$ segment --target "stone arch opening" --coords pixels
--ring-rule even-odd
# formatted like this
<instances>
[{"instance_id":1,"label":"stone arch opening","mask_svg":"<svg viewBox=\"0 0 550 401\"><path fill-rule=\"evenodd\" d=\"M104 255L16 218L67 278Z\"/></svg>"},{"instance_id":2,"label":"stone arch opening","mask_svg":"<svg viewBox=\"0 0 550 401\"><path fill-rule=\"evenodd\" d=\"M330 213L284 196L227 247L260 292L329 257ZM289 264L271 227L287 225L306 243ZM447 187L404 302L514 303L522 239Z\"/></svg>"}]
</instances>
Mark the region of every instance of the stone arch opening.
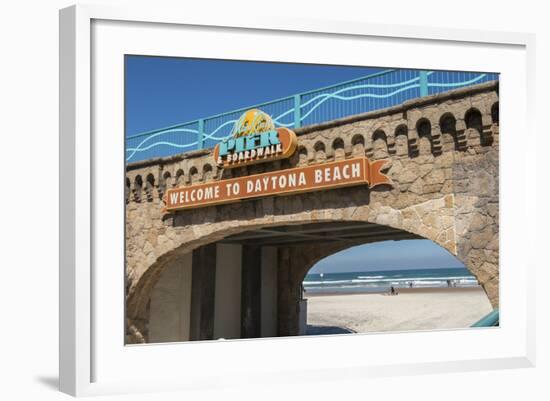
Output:
<instances>
[{"instance_id":1,"label":"stone arch opening","mask_svg":"<svg viewBox=\"0 0 550 401\"><path fill-rule=\"evenodd\" d=\"M153 288L145 310L150 314L144 321L149 342L179 341L205 339L297 335L306 334L304 323L304 301L302 284L308 272L319 261L350 248L387 241L422 240L422 236L384 225L373 223L327 221L323 223L316 223L256 226L253 230L233 231L229 235L174 257L165 266ZM197 307L204 314L209 314L209 324L197 322ZM203 261L214 256L211 266L202 265L198 268L192 264L198 259ZM212 300L198 299L193 288L201 288L199 298L209 293ZM247 267L246 260L261 261L260 265ZM254 329L254 315L265 317ZM325 332L308 333L310 334L338 334L339 332ZM490 302L485 297L485 313ZM261 288L260 293L254 293L255 288ZM245 330L252 330L247 335L243 334ZM268 284L276 281L277 287Z\"/></svg>"},{"instance_id":2,"label":"stone arch opening","mask_svg":"<svg viewBox=\"0 0 550 401\"><path fill-rule=\"evenodd\" d=\"M363 241L365 234L370 242L389 235L395 238L417 238L414 234L372 223L367 224L359 222L342 223L336 220L329 220L324 223L300 222L274 223L239 229L234 227L209 237L209 241L185 253L174 251L165 259L161 270L151 273L146 280L155 280L148 299L143 299L145 315L140 319L133 319L134 330L143 333L148 342L182 341L211 338L236 338L300 334L296 330L299 316L293 312L299 303L299 286L307 269L313 262L329 253ZM242 308L245 297L253 300L251 316L260 312L265 319L254 330L246 327L247 308ZM197 308L201 309L203 314L211 314L210 324L197 323ZM246 260L261 261L261 266L249 266L246 273L247 264ZM254 269L262 268L262 277L255 276ZM260 287L263 293L255 297L253 290ZM204 299L204 293L214 297L209 302ZM302 252L309 254L308 259L297 255ZM210 265L205 260L214 255ZM204 265L194 266L199 259ZM288 282L281 281L286 277L290 278ZM285 261L289 256L292 262Z\"/></svg>"},{"instance_id":3,"label":"stone arch opening","mask_svg":"<svg viewBox=\"0 0 550 401\"><path fill-rule=\"evenodd\" d=\"M468 134L468 140L475 138L480 138L483 130L482 121L482 116L479 110L475 108L470 108L465 114L464 119L466 126Z\"/></svg>"},{"instance_id":4,"label":"stone arch opening","mask_svg":"<svg viewBox=\"0 0 550 401\"><path fill-rule=\"evenodd\" d=\"M142 198L142 194L143 182L141 175L137 175L134 180L134 186L133 190L134 194L134 198L136 202L141 202Z\"/></svg>"},{"instance_id":5,"label":"stone arch opening","mask_svg":"<svg viewBox=\"0 0 550 401\"><path fill-rule=\"evenodd\" d=\"M352 137L351 141L352 149L352 154L355 156L360 156L365 154L365 140L362 134L356 134Z\"/></svg>"},{"instance_id":6,"label":"stone arch opening","mask_svg":"<svg viewBox=\"0 0 550 401\"><path fill-rule=\"evenodd\" d=\"M426 118L422 118L417 121L416 127L416 131L417 129L419 139L418 150L420 154L425 154L432 153L433 149L432 138L431 131L432 129L430 121Z\"/></svg>"},{"instance_id":7,"label":"stone arch opening","mask_svg":"<svg viewBox=\"0 0 550 401\"><path fill-rule=\"evenodd\" d=\"M326 149L325 144L321 141L317 141L314 146L315 156L316 161L322 161L326 159Z\"/></svg>"},{"instance_id":8,"label":"stone arch opening","mask_svg":"<svg viewBox=\"0 0 550 401\"><path fill-rule=\"evenodd\" d=\"M499 102L496 102L492 105L491 110L491 115L492 123L495 124L499 124Z\"/></svg>"},{"instance_id":9,"label":"stone arch opening","mask_svg":"<svg viewBox=\"0 0 550 401\"><path fill-rule=\"evenodd\" d=\"M401 124L396 127L394 132L395 140L395 144L396 154L399 156L403 156L408 154L408 129L406 124Z\"/></svg>"},{"instance_id":10,"label":"stone arch opening","mask_svg":"<svg viewBox=\"0 0 550 401\"><path fill-rule=\"evenodd\" d=\"M215 175L213 171L212 165L211 165L208 163L206 163L203 167L203 180L205 181L213 179Z\"/></svg>"},{"instance_id":11,"label":"stone arch opening","mask_svg":"<svg viewBox=\"0 0 550 401\"><path fill-rule=\"evenodd\" d=\"M448 112L442 115L439 122L441 132L442 140L442 151L449 151L454 149L458 150L462 150L464 147L464 143L459 142L457 134L456 123L456 118L452 113Z\"/></svg>"},{"instance_id":12,"label":"stone arch opening","mask_svg":"<svg viewBox=\"0 0 550 401\"><path fill-rule=\"evenodd\" d=\"M170 171L166 171L161 175L161 179L159 185L159 194L162 198L166 192L166 190L172 186L172 179Z\"/></svg>"},{"instance_id":13,"label":"stone arch opening","mask_svg":"<svg viewBox=\"0 0 550 401\"><path fill-rule=\"evenodd\" d=\"M195 183L199 180L198 174L198 170L196 166L192 166L189 170L189 177L188 175L189 182L190 184Z\"/></svg>"},{"instance_id":14,"label":"stone arch opening","mask_svg":"<svg viewBox=\"0 0 550 401\"><path fill-rule=\"evenodd\" d=\"M155 302L152 296L153 290L166 269L182 264L185 258L194 257L194 251L215 243L223 242L249 231L259 230L263 240L281 227L295 228L300 225L317 224L335 225L344 223L351 225L369 225L370 229L377 228L388 230L393 237L399 233L407 236L429 238L441 245L454 254L458 254L461 240L456 235L452 218L453 202L452 195L444 198L400 210L385 207L381 209L366 207L352 207L348 213L345 209L329 208L326 213L317 210L284 214L276 218L265 216L265 209L246 209L261 212L258 216L246 216L246 223L239 225L231 223L231 219L220 221L207 212L198 214L192 220L195 224L182 226L173 231L167 230L158 246L159 252L153 263L142 268L137 267L128 291L127 305L128 319L128 342L138 342L141 337L148 341L150 323L150 308L155 309ZM317 253L295 252L296 238L292 238L284 248L276 250L277 260L281 260L282 265L292 269L295 263L289 260L299 261L300 266L307 265L311 267L312 258L319 258L335 252L339 245L318 247ZM277 305L289 305L289 298L294 300L286 315L292 314L300 297L300 284L303 277L296 278L290 271L281 271L278 264L277 278L288 280L286 285L287 291L283 298L277 300ZM277 327L277 335L294 335L298 327L296 317L291 318L287 317ZM377 236L378 240L387 239L381 232L371 231L369 235ZM436 221L437 216L450 216L447 219ZM309 261L304 261L301 255L308 254ZM319 238L315 237L315 244L319 243ZM479 272L473 268L474 275ZM349 238L357 239L356 235ZM317 218L312 218L312 212Z\"/></svg>"},{"instance_id":15,"label":"stone arch opening","mask_svg":"<svg viewBox=\"0 0 550 401\"><path fill-rule=\"evenodd\" d=\"M299 146L297 151L298 157L298 164L301 165L306 165L308 162L308 152L306 147L304 146Z\"/></svg>"},{"instance_id":16,"label":"stone arch opening","mask_svg":"<svg viewBox=\"0 0 550 401\"><path fill-rule=\"evenodd\" d=\"M345 158L345 149L344 142L342 138L336 138L332 143L332 148L334 153L334 157L337 161L338 160Z\"/></svg>"},{"instance_id":17,"label":"stone arch opening","mask_svg":"<svg viewBox=\"0 0 550 401\"><path fill-rule=\"evenodd\" d=\"M150 173L150 174L147 175L146 180L146 192L147 200L148 202L152 202L154 197L155 181L154 175Z\"/></svg>"},{"instance_id":18,"label":"stone arch opening","mask_svg":"<svg viewBox=\"0 0 550 401\"><path fill-rule=\"evenodd\" d=\"M125 179L125 202L127 203L130 201L131 185L130 179L127 176Z\"/></svg>"},{"instance_id":19,"label":"stone arch opening","mask_svg":"<svg viewBox=\"0 0 550 401\"><path fill-rule=\"evenodd\" d=\"M467 128L472 128L478 130L478 132L481 132L482 128L482 118L481 113L478 109L474 108L470 108L466 113L464 118L466 125Z\"/></svg>"},{"instance_id":20,"label":"stone arch opening","mask_svg":"<svg viewBox=\"0 0 550 401\"><path fill-rule=\"evenodd\" d=\"M388 157L388 141L386 133L381 129L379 129L374 132L372 136L373 150L373 157L376 159L380 159Z\"/></svg>"},{"instance_id":21,"label":"stone arch opening","mask_svg":"<svg viewBox=\"0 0 550 401\"><path fill-rule=\"evenodd\" d=\"M485 130L483 124L483 118L481 112L476 108L470 108L465 115L465 120L467 131L472 138L479 138L479 143L483 146L488 146L492 144L493 140L493 136L490 130Z\"/></svg>"},{"instance_id":22,"label":"stone arch opening","mask_svg":"<svg viewBox=\"0 0 550 401\"><path fill-rule=\"evenodd\" d=\"M176 186L180 186L184 184L184 173L182 169L178 169L175 176L175 180L174 185Z\"/></svg>"}]
</instances>

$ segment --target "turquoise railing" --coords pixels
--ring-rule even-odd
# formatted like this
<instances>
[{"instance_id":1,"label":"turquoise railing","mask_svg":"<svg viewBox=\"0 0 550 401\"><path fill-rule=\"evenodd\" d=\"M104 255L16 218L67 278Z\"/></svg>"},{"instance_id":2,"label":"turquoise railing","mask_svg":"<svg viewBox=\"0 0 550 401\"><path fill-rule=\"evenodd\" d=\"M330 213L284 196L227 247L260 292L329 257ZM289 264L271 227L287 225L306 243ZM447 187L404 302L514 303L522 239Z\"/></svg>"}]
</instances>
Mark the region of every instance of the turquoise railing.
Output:
<instances>
[{"instance_id":1,"label":"turquoise railing","mask_svg":"<svg viewBox=\"0 0 550 401\"><path fill-rule=\"evenodd\" d=\"M489 327L498 326L499 324L499 311L500 310L496 309L491 312L472 325L470 326L473 327Z\"/></svg>"},{"instance_id":2,"label":"turquoise railing","mask_svg":"<svg viewBox=\"0 0 550 401\"><path fill-rule=\"evenodd\" d=\"M498 74L490 73L435 71L392 69L334 85L251 106L188 122L126 137L126 161L131 162L171 155L198 149L214 147L217 143L229 137L234 124L244 111L254 108L260 109L271 116L276 126L293 128L320 123L352 115L398 105L409 99L435 94L457 88L494 80L498 80Z\"/></svg>"}]
</instances>

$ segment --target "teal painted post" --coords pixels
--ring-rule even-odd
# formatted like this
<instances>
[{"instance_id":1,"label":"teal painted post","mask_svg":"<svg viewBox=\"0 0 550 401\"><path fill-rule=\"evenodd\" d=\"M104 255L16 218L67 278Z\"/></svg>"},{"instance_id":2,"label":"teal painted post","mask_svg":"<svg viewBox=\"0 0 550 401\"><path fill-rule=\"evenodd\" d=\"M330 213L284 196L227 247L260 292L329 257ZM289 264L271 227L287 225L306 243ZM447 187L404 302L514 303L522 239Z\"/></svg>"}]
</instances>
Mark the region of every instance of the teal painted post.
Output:
<instances>
[{"instance_id":1,"label":"teal painted post","mask_svg":"<svg viewBox=\"0 0 550 401\"><path fill-rule=\"evenodd\" d=\"M298 95L294 95L294 128L299 128L301 125L301 95L297 94Z\"/></svg>"},{"instance_id":2,"label":"teal painted post","mask_svg":"<svg viewBox=\"0 0 550 401\"><path fill-rule=\"evenodd\" d=\"M428 80L427 71L421 70L419 73L420 94L420 97L427 96L428 94Z\"/></svg>"},{"instance_id":3,"label":"teal painted post","mask_svg":"<svg viewBox=\"0 0 550 401\"><path fill-rule=\"evenodd\" d=\"M198 132L197 145L197 149L202 149L204 145L203 146L204 134L204 119L200 119L198 122Z\"/></svg>"},{"instance_id":4,"label":"teal painted post","mask_svg":"<svg viewBox=\"0 0 550 401\"><path fill-rule=\"evenodd\" d=\"M499 323L499 309L495 309L487 315L482 318L471 326L472 327L493 327L498 325Z\"/></svg>"}]
</instances>

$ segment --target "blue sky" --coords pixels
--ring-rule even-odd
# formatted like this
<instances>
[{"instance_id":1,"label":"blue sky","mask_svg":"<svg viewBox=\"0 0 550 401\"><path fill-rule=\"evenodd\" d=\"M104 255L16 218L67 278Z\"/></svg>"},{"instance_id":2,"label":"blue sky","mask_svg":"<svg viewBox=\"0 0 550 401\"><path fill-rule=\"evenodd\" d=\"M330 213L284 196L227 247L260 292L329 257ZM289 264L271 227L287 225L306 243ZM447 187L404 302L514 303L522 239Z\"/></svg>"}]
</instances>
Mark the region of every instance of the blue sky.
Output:
<instances>
[{"instance_id":1,"label":"blue sky","mask_svg":"<svg viewBox=\"0 0 550 401\"><path fill-rule=\"evenodd\" d=\"M126 56L126 135L132 135L147 131L185 122L280 98L371 74L382 70L378 68L348 67L298 64L177 58L160 57Z\"/></svg>"},{"instance_id":2,"label":"blue sky","mask_svg":"<svg viewBox=\"0 0 550 401\"><path fill-rule=\"evenodd\" d=\"M352 67L217 60L134 56L126 56L126 135L131 135L201 118L349 80L378 72L380 68ZM360 246L343 251L319 262L311 272L342 272L412 268L435 268L462 267L461 263L441 247L428 240L410 240L406 241L391 241Z\"/></svg>"},{"instance_id":3,"label":"blue sky","mask_svg":"<svg viewBox=\"0 0 550 401\"><path fill-rule=\"evenodd\" d=\"M454 268L465 267L460 261L443 248L429 240L403 240L401 241L386 241L378 243L367 244L353 247L330 256L320 261L308 273L354 272L375 271L427 268Z\"/></svg>"}]
</instances>

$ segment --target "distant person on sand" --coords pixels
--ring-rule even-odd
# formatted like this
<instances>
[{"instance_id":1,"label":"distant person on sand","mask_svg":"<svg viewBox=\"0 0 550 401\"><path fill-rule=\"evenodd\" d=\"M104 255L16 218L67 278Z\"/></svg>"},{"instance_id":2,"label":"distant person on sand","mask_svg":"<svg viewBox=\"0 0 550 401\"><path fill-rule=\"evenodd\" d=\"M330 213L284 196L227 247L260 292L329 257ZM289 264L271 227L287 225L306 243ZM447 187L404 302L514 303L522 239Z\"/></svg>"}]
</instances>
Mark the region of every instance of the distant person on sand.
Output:
<instances>
[{"instance_id":1,"label":"distant person on sand","mask_svg":"<svg viewBox=\"0 0 550 401\"><path fill-rule=\"evenodd\" d=\"M396 293L394 286L391 286L390 289L390 294L393 295L397 295L397 291Z\"/></svg>"},{"instance_id":2,"label":"distant person on sand","mask_svg":"<svg viewBox=\"0 0 550 401\"><path fill-rule=\"evenodd\" d=\"M409 288L413 288L413 282L411 282L413 281L409 282Z\"/></svg>"}]
</instances>

